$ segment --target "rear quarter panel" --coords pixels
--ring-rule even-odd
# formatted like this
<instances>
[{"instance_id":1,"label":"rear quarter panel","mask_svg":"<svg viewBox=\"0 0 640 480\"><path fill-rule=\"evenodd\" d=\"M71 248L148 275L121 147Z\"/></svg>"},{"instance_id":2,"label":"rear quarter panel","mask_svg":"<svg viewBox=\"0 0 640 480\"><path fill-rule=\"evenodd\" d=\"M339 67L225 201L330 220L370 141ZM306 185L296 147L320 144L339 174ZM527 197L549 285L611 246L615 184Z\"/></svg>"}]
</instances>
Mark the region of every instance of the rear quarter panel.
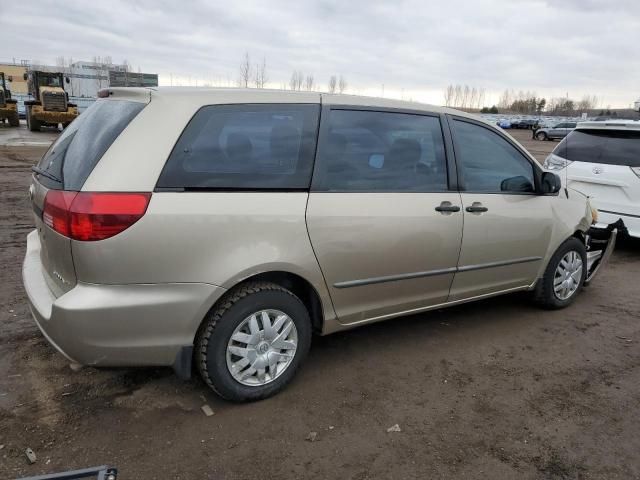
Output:
<instances>
[{"instance_id":1,"label":"rear quarter panel","mask_svg":"<svg viewBox=\"0 0 640 480\"><path fill-rule=\"evenodd\" d=\"M73 242L72 246L78 279L83 282L108 284L189 282L208 283L228 289L245 279L256 274L271 271L283 271L296 274L304 278L314 286L321 299L326 320L334 317L331 301L307 233L305 215L308 193L303 192L154 192L146 214L141 220L119 235L99 242Z\"/></svg>"}]
</instances>

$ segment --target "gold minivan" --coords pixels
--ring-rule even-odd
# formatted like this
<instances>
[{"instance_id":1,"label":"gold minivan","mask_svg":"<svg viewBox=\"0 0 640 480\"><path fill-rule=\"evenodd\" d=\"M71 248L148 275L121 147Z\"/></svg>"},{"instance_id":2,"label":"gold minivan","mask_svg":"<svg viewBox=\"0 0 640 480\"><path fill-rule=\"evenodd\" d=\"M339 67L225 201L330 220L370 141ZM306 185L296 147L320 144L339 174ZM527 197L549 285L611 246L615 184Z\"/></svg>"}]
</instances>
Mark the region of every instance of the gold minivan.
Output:
<instances>
[{"instance_id":1,"label":"gold minivan","mask_svg":"<svg viewBox=\"0 0 640 480\"><path fill-rule=\"evenodd\" d=\"M97 101L62 133L34 169L30 192L37 229L29 234L23 276L34 318L47 339L73 363L96 366L171 365L181 377L189 377L195 365L208 385L225 398L237 401L262 399L282 389L290 381L307 353L313 333L327 334L368 323L526 289L545 308L567 307L605 261L615 242L615 228L592 229L597 213L585 195L562 187L560 177L546 171L512 138L474 116L459 111L406 102L343 95L242 89L112 89L102 90Z\"/></svg>"}]
</instances>

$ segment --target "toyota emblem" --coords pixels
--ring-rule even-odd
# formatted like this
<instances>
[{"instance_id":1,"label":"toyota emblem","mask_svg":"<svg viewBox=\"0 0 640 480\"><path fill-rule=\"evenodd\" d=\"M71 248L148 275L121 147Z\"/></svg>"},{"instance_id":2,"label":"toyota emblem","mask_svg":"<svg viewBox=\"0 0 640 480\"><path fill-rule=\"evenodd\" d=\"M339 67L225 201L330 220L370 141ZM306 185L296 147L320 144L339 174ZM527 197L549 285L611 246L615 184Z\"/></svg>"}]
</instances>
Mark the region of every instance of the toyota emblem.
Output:
<instances>
[{"instance_id":1,"label":"toyota emblem","mask_svg":"<svg viewBox=\"0 0 640 480\"><path fill-rule=\"evenodd\" d=\"M594 166L592 170L594 174L600 174L604 172L603 167L599 166Z\"/></svg>"}]
</instances>

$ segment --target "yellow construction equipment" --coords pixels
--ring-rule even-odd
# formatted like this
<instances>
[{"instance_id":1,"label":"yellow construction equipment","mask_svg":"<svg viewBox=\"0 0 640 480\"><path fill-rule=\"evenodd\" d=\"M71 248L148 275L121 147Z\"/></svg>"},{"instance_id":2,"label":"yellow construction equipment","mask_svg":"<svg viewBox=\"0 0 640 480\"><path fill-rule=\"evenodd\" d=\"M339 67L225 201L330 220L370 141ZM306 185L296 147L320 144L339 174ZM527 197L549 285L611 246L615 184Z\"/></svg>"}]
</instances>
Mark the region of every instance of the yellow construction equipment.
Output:
<instances>
[{"instance_id":1,"label":"yellow construction equipment","mask_svg":"<svg viewBox=\"0 0 640 480\"><path fill-rule=\"evenodd\" d=\"M19 127L19 119L17 107L17 101L11 98L11 92L6 87L5 76L4 72L0 72L0 123L4 123L6 119L11 127Z\"/></svg>"},{"instance_id":2,"label":"yellow construction equipment","mask_svg":"<svg viewBox=\"0 0 640 480\"><path fill-rule=\"evenodd\" d=\"M42 126L57 126L61 123L65 127L78 116L77 106L68 102L68 95L64 88L64 80L69 84L69 79L64 77L62 73L31 70L23 75L28 84L30 94L35 100L25 101L26 118L29 131L39 131Z\"/></svg>"}]
</instances>

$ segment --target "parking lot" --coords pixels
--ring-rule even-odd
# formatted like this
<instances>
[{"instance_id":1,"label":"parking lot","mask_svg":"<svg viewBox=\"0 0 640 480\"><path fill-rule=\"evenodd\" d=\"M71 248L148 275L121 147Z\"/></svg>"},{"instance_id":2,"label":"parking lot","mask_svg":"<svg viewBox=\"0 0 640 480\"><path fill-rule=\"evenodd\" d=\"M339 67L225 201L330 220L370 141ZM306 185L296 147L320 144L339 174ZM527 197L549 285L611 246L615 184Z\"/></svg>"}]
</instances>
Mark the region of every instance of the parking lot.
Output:
<instances>
[{"instance_id":1,"label":"parking lot","mask_svg":"<svg viewBox=\"0 0 640 480\"><path fill-rule=\"evenodd\" d=\"M103 464L117 466L122 479L154 479L339 478L364 480L369 478L614 479L640 478L640 380L640 300L637 284L640 267L640 242L622 238L607 268L568 310L544 311L533 306L525 294L517 294L385 322L314 340L309 358L291 385L276 397L257 403L238 405L219 400L197 377L187 383L176 379L171 369L83 369L77 372L43 338L31 318L20 279L26 235L33 226L27 193L31 166L39 159L56 133L33 134L0 126L0 259L3 270L0 297L0 478L11 478ZM541 161L557 143L531 141L529 131L512 132ZM31 447L38 457L35 464L29 465L23 451ZM216 414L206 417L200 408L207 403ZM387 431L397 423L401 431Z\"/></svg>"}]
</instances>

